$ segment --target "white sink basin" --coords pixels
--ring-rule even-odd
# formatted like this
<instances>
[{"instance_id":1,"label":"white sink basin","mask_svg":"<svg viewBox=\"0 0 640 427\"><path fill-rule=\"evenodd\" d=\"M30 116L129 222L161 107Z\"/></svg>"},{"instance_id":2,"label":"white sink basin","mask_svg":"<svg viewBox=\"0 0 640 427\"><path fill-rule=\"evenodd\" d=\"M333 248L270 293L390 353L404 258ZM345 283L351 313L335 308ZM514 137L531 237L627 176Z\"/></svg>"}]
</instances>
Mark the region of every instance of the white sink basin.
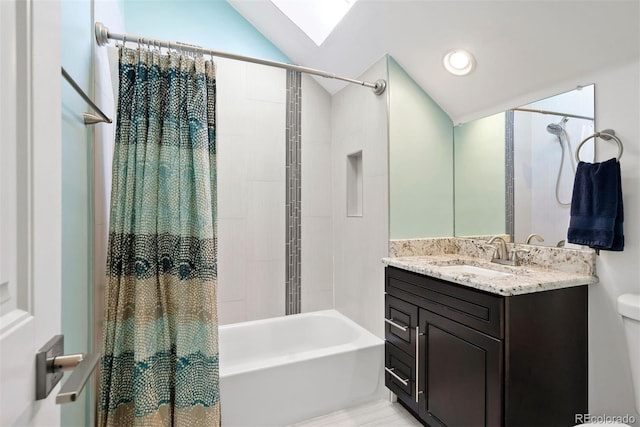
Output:
<instances>
[{"instance_id":1,"label":"white sink basin","mask_svg":"<svg viewBox=\"0 0 640 427\"><path fill-rule=\"evenodd\" d=\"M471 274L479 276L490 277L503 277L512 276L512 274L493 270L485 268L470 265L463 264L451 265L439 267L443 270L452 274Z\"/></svg>"}]
</instances>

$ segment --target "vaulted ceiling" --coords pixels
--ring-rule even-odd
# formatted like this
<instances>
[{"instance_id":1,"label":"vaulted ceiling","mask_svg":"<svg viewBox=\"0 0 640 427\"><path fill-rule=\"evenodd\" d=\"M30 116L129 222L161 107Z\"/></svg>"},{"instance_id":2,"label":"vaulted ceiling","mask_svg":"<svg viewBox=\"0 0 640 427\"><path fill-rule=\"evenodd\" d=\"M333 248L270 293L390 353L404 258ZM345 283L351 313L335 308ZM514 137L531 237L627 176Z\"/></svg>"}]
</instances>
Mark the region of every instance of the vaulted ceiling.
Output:
<instances>
[{"instance_id":1,"label":"vaulted ceiling","mask_svg":"<svg viewBox=\"0 0 640 427\"><path fill-rule=\"evenodd\" d=\"M561 84L571 81L586 85L593 82L580 80L582 75L635 60L640 56L640 0L604 0L594 1L572 0L359 0L322 45L318 47L268 0L228 0L231 5L297 64L320 69L355 78L385 54L391 55L434 100L458 123L534 100L530 97L551 95L540 88L572 89ZM451 76L442 66L442 57L452 48L463 48L472 52L477 60L477 67L471 75L464 77ZM319 79L320 83L332 94L345 85L335 80Z\"/></svg>"}]
</instances>

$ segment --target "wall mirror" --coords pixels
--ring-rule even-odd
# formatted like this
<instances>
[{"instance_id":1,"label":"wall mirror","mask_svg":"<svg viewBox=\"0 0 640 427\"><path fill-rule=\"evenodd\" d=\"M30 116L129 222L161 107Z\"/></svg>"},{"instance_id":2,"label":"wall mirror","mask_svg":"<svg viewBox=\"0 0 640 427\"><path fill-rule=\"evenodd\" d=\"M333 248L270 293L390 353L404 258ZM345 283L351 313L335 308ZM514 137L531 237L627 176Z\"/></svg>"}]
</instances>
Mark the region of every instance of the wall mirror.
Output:
<instances>
[{"instance_id":1,"label":"wall mirror","mask_svg":"<svg viewBox=\"0 0 640 427\"><path fill-rule=\"evenodd\" d=\"M497 234L508 234L514 242L523 243L530 234L539 234L545 241L531 240L531 244L550 246L564 246L569 221L570 205L576 164L575 151L579 143L594 132L594 85L586 86L455 127L445 113L390 59L390 239L455 236L462 237L486 237ZM594 143L592 138L581 148L580 157L584 162L595 159ZM416 110L424 112L419 120L415 116ZM412 115L406 113L407 106L411 107Z\"/></svg>"},{"instance_id":2,"label":"wall mirror","mask_svg":"<svg viewBox=\"0 0 640 427\"><path fill-rule=\"evenodd\" d=\"M455 217L454 230L456 236L484 236L503 233L509 235L512 241L524 243L529 235L536 234L545 240L539 241L538 237L531 239L531 243L549 246L564 246L569 222L571 198L576 167L575 150L580 142L594 133L594 85L589 85L462 125L454 128L454 175ZM594 141L590 140L581 147L581 159L587 161L594 160Z\"/></svg>"}]
</instances>

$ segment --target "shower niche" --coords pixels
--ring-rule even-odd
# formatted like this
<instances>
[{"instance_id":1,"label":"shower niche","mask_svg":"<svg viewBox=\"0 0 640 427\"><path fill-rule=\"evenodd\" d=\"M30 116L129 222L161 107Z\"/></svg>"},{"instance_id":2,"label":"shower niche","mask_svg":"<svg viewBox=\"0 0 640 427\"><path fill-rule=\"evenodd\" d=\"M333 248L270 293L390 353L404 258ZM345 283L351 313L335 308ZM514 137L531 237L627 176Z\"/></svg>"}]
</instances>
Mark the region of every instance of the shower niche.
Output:
<instances>
[{"instance_id":1,"label":"shower niche","mask_svg":"<svg viewBox=\"0 0 640 427\"><path fill-rule=\"evenodd\" d=\"M347 216L352 217L361 217L363 214L363 178L362 174L363 168L363 161L362 150L355 153L347 155Z\"/></svg>"}]
</instances>

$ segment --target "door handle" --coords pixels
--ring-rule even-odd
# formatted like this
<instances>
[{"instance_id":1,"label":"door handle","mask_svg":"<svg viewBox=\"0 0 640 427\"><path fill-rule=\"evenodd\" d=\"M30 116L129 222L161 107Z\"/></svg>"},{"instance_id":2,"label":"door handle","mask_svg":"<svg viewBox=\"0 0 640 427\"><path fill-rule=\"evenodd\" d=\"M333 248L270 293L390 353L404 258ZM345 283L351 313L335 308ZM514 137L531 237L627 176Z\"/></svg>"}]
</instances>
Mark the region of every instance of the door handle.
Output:
<instances>
[{"instance_id":1,"label":"door handle","mask_svg":"<svg viewBox=\"0 0 640 427\"><path fill-rule=\"evenodd\" d=\"M36 401L46 398L61 379L64 371L73 371L70 377L65 383L56 397L56 404L62 404L76 401L100 359L100 353L64 355L64 336L56 335L43 346L36 354Z\"/></svg>"},{"instance_id":2,"label":"door handle","mask_svg":"<svg viewBox=\"0 0 640 427\"><path fill-rule=\"evenodd\" d=\"M420 332L419 326L416 326L415 331L415 361L416 365L415 370L416 377L415 382L415 402L419 404L419 398L420 394L423 394L423 391L419 390L419 383L420 375L419 371L420 367L420 347L419 345L420 337L426 334Z\"/></svg>"},{"instance_id":3,"label":"door handle","mask_svg":"<svg viewBox=\"0 0 640 427\"><path fill-rule=\"evenodd\" d=\"M416 375L415 380L415 402L419 404L419 377L420 379L419 368L420 364L419 343L420 331L419 326L416 326L415 329L415 374Z\"/></svg>"},{"instance_id":4,"label":"door handle","mask_svg":"<svg viewBox=\"0 0 640 427\"><path fill-rule=\"evenodd\" d=\"M87 355L81 354L77 354L69 356L63 356L55 358L53 362L55 369L57 361L61 358L74 358L73 364L78 360L80 361L74 366L61 368L67 370L72 369L73 371L69 379L63 385L56 397L56 404L62 404L76 401L83 389L86 383L100 360L100 353L92 353Z\"/></svg>"}]
</instances>

